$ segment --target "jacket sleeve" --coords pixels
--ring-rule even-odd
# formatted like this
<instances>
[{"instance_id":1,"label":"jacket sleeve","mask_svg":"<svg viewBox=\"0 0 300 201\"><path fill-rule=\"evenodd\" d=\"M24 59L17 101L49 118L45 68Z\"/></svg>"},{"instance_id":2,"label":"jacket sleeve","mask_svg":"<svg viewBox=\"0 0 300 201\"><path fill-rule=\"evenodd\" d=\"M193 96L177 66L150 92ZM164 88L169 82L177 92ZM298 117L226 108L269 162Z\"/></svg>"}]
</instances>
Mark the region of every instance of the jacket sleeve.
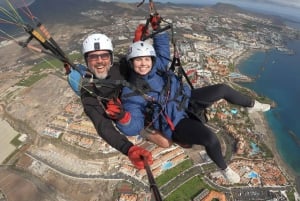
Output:
<instances>
[{"instance_id":1,"label":"jacket sleeve","mask_svg":"<svg viewBox=\"0 0 300 201\"><path fill-rule=\"evenodd\" d=\"M108 143L108 144L124 154L127 155L129 148L134 145L128 140L126 136L122 135L116 128L112 120L107 117L104 108L103 108L95 97L84 94L82 94L81 99L85 113L91 120L99 136Z\"/></svg>"},{"instance_id":2,"label":"jacket sleeve","mask_svg":"<svg viewBox=\"0 0 300 201\"><path fill-rule=\"evenodd\" d=\"M163 33L156 34L153 38L153 46L155 50L156 54L156 62L154 67L161 70L166 71L168 67L168 65L170 61L170 47L169 36L167 32L161 32Z\"/></svg>"},{"instance_id":3,"label":"jacket sleeve","mask_svg":"<svg viewBox=\"0 0 300 201\"><path fill-rule=\"evenodd\" d=\"M134 136L139 135L140 131L144 129L144 118L145 120L144 111L146 106L146 102L143 97L139 95L135 95L127 97L126 98L126 94L130 94L132 92L129 88L125 87L123 88L122 97L122 103L125 111L129 112L131 116L131 117L130 121L125 124L124 124L117 122L117 126L120 130L123 133L128 136Z\"/></svg>"}]
</instances>

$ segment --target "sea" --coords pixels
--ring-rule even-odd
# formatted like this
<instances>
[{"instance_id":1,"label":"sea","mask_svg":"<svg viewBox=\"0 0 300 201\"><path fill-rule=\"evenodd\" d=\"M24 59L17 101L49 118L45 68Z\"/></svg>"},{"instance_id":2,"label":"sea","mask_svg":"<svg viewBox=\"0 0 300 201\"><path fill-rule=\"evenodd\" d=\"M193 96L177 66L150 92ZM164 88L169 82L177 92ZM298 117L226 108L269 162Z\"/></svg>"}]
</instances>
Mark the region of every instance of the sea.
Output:
<instances>
[{"instance_id":1,"label":"sea","mask_svg":"<svg viewBox=\"0 0 300 201\"><path fill-rule=\"evenodd\" d=\"M239 64L238 69L243 74L254 78L254 81L250 83L242 83L241 85L253 90L258 94L270 98L276 103L276 107L265 113L264 114L267 121L276 141L276 147L283 161L294 171L296 175L300 176L300 96L300 40L294 40L287 43L287 47L293 51L293 54L288 54L275 49L266 51L261 51L257 52Z\"/></svg>"}]
</instances>

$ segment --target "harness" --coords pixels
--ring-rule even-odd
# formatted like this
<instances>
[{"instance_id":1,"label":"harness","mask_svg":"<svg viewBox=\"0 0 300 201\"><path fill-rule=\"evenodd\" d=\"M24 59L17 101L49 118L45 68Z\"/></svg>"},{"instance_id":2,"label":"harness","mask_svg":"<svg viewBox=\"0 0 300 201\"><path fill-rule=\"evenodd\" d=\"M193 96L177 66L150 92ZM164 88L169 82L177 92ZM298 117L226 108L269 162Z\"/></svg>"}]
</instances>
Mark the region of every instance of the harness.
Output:
<instances>
[{"instance_id":1,"label":"harness","mask_svg":"<svg viewBox=\"0 0 300 201\"><path fill-rule=\"evenodd\" d=\"M144 79L138 78L132 83L135 87L139 88L139 91L134 90L130 93L123 95L123 98L128 98L134 96L140 96L142 91L142 94L147 94L151 93L158 94L159 97L163 98L159 100L155 100L154 97L142 95L147 102L146 107L144 111L145 119L145 127L150 127L154 121L158 120L161 131L162 129L162 123L164 119L169 126L172 131L174 131L175 127L171 119L168 115L166 111L167 105L172 101L177 103L177 110L180 111L186 110L187 100L188 102L189 98L184 92L183 82L180 82L180 87L176 89L174 94L171 98L171 85L172 79L179 79L171 70L165 71L159 70L155 73L164 79L164 85L162 90L158 91L150 86ZM153 115L157 114L157 116Z\"/></svg>"},{"instance_id":2,"label":"harness","mask_svg":"<svg viewBox=\"0 0 300 201\"><path fill-rule=\"evenodd\" d=\"M167 26L159 29L149 35L143 34L142 41L152 37L156 34L171 29L172 37L172 41L174 48L174 52L173 59L165 58L172 62L169 70L165 71L160 70L156 72L165 81L164 86L161 91L153 90L146 81L142 79L138 79L130 83L124 80L101 80L95 79L93 80L95 87L113 87L120 86L115 89L120 92L122 86L130 88L132 92L123 96L125 98L132 96L142 96L147 102L145 110L145 128L150 127L154 121L158 119L160 128L164 119L167 122L172 132L175 128L173 122L166 112L166 107L169 102L173 101L177 103L177 110L181 111L185 110L189 117L197 119L203 122L207 122L206 113L206 108L207 106L199 101L190 99L184 92L183 76L192 90L194 88L181 64L179 53L173 34L174 33L172 24L167 21ZM147 28L152 17L158 14L152 1L149 2L150 15L146 22L146 26ZM171 78L179 80L180 85L179 86L170 98L171 88ZM149 92L156 93L165 98L164 102L163 100L156 101L153 97L149 96ZM120 68L122 74L127 78L130 72L129 68ZM128 65L125 57L121 57L120 63L122 63L122 66ZM115 97L118 97L119 93L115 92ZM154 117L155 112L159 116ZM97 94L97 98L99 99L99 94ZM186 106L188 101L188 108Z\"/></svg>"}]
</instances>

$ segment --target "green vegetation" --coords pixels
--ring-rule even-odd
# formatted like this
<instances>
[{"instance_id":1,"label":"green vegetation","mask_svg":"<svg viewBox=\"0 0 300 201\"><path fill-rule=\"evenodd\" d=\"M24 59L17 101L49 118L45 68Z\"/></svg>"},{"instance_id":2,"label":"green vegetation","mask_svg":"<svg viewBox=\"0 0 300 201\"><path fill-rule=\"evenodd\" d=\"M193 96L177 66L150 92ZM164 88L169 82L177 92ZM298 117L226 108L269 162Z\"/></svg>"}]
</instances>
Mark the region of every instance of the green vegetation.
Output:
<instances>
[{"instance_id":1,"label":"green vegetation","mask_svg":"<svg viewBox=\"0 0 300 201\"><path fill-rule=\"evenodd\" d=\"M67 57L72 61L76 61L80 62L84 61L83 55L80 53L74 53L72 54L71 54Z\"/></svg>"},{"instance_id":2,"label":"green vegetation","mask_svg":"<svg viewBox=\"0 0 300 201\"><path fill-rule=\"evenodd\" d=\"M234 63L229 63L228 67L230 72L234 72L235 71L235 67Z\"/></svg>"},{"instance_id":3,"label":"green vegetation","mask_svg":"<svg viewBox=\"0 0 300 201\"><path fill-rule=\"evenodd\" d=\"M33 66L34 67L29 70L32 72L37 73L42 72L47 69L59 69L57 68L61 69L63 66L63 65L60 60L54 59L50 59L52 60L45 60Z\"/></svg>"},{"instance_id":4,"label":"green vegetation","mask_svg":"<svg viewBox=\"0 0 300 201\"><path fill-rule=\"evenodd\" d=\"M47 76L47 74L34 74L32 75L27 78L22 80L18 83L17 84L17 85L22 86L26 86L28 87L32 85L38 81L42 79L42 78Z\"/></svg>"},{"instance_id":5,"label":"green vegetation","mask_svg":"<svg viewBox=\"0 0 300 201\"><path fill-rule=\"evenodd\" d=\"M52 70L56 71L57 70L63 72L64 70L62 62L60 60L53 58L47 58L34 65L29 71L30 76L20 81L20 82L16 84L20 86L24 86L28 87L31 86L38 81L47 76L47 70ZM83 59L82 55L79 53L69 54L69 59L72 61L82 61Z\"/></svg>"},{"instance_id":6,"label":"green vegetation","mask_svg":"<svg viewBox=\"0 0 300 201\"><path fill-rule=\"evenodd\" d=\"M269 98L265 96L261 95L259 97L258 96L256 100L260 101L260 102L272 104L272 100Z\"/></svg>"},{"instance_id":7,"label":"green vegetation","mask_svg":"<svg viewBox=\"0 0 300 201\"><path fill-rule=\"evenodd\" d=\"M273 158L274 156L272 152L268 147L266 144L262 143L261 145L260 143L260 147L261 151L266 155L263 155L267 158Z\"/></svg>"},{"instance_id":8,"label":"green vegetation","mask_svg":"<svg viewBox=\"0 0 300 201\"><path fill-rule=\"evenodd\" d=\"M56 70L54 69L62 68L62 63L56 59L52 59L50 60L45 60L33 66L29 71L30 76L20 81L20 82L16 84L20 86L24 86L28 87L31 86L38 81L47 76L45 70L52 69Z\"/></svg>"},{"instance_id":9,"label":"green vegetation","mask_svg":"<svg viewBox=\"0 0 300 201\"><path fill-rule=\"evenodd\" d=\"M185 201L189 201L201 192L202 190L207 189L212 189L202 180L201 176L196 176L191 179L178 188L178 189L167 197L164 201L172 201L176 200Z\"/></svg>"},{"instance_id":10,"label":"green vegetation","mask_svg":"<svg viewBox=\"0 0 300 201\"><path fill-rule=\"evenodd\" d=\"M252 91L249 89L245 87L243 87L240 85L234 84L232 87L236 90L244 94L246 94L252 96L253 96L253 91Z\"/></svg>"},{"instance_id":11,"label":"green vegetation","mask_svg":"<svg viewBox=\"0 0 300 201\"><path fill-rule=\"evenodd\" d=\"M6 95L6 99L8 99L8 100L12 98L14 96L15 92L13 91L11 92L10 92Z\"/></svg>"},{"instance_id":12,"label":"green vegetation","mask_svg":"<svg viewBox=\"0 0 300 201\"><path fill-rule=\"evenodd\" d=\"M294 190L288 190L287 192L287 196L289 201L295 201L294 191L295 192Z\"/></svg>"},{"instance_id":13,"label":"green vegetation","mask_svg":"<svg viewBox=\"0 0 300 201\"><path fill-rule=\"evenodd\" d=\"M215 163L207 163L209 164L205 164L201 166L203 170L203 172L211 172L217 170L218 168Z\"/></svg>"},{"instance_id":14,"label":"green vegetation","mask_svg":"<svg viewBox=\"0 0 300 201\"><path fill-rule=\"evenodd\" d=\"M235 143L236 143L234 138L230 135L227 133L219 133L222 134L222 138L223 138L227 147L226 150L225 155L224 157L226 161L229 161L233 154L233 148L231 147L235 147ZM216 166L215 166L216 168L218 167Z\"/></svg>"},{"instance_id":15,"label":"green vegetation","mask_svg":"<svg viewBox=\"0 0 300 201\"><path fill-rule=\"evenodd\" d=\"M185 161L179 164L173 168L170 169L166 171L163 174L156 178L156 182L158 186L161 186L168 182L170 180L174 178L179 174L189 168L193 166L193 164L192 160L185 160Z\"/></svg>"},{"instance_id":16,"label":"green vegetation","mask_svg":"<svg viewBox=\"0 0 300 201\"><path fill-rule=\"evenodd\" d=\"M21 145L22 142L17 139L22 135L19 134L9 143L16 147L19 147L17 146Z\"/></svg>"},{"instance_id":17,"label":"green vegetation","mask_svg":"<svg viewBox=\"0 0 300 201\"><path fill-rule=\"evenodd\" d=\"M167 201L179 200L182 201L188 201L190 200L197 195L204 189L213 189L207 185L202 179L202 178L203 177L198 175L188 180L184 179L182 181L178 181L176 185L180 187L176 189L176 190L169 195L166 199L163 200ZM192 167L193 165L193 161L189 159L166 171L164 174L156 178L156 182L158 186L161 186L165 184L186 170ZM173 189L165 189L164 195L167 192L169 192ZM190 177L186 173L185 176ZM213 168L216 168L215 164ZM207 168L211 168L213 166L211 166Z\"/></svg>"}]
</instances>

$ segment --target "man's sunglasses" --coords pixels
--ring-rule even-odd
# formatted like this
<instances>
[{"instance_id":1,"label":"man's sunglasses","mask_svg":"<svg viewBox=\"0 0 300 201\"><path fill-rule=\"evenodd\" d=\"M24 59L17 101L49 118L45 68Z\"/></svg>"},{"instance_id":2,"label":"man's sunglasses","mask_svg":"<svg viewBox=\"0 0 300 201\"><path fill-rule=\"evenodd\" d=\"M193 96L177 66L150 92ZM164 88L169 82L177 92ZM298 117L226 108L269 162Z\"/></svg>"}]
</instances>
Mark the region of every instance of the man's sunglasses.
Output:
<instances>
[{"instance_id":1,"label":"man's sunglasses","mask_svg":"<svg viewBox=\"0 0 300 201\"><path fill-rule=\"evenodd\" d=\"M107 60L110 59L110 53L104 53L102 54L89 54L87 57L87 59L92 61L97 60L100 58L103 60Z\"/></svg>"}]
</instances>

